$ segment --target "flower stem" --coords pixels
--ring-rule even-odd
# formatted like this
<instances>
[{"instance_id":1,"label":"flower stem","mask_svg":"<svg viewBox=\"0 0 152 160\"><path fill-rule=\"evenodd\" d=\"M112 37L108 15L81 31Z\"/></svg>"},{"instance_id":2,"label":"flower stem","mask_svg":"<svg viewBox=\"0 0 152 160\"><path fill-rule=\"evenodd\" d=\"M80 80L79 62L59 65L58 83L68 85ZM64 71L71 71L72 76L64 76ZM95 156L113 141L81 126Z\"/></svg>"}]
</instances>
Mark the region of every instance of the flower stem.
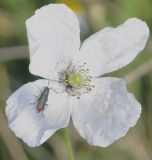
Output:
<instances>
[{"instance_id":1,"label":"flower stem","mask_svg":"<svg viewBox=\"0 0 152 160\"><path fill-rule=\"evenodd\" d=\"M64 130L64 135L65 141L67 148L67 150L69 154L70 160L75 160L74 155L72 148L72 144L71 141L68 130L66 127Z\"/></svg>"}]
</instances>

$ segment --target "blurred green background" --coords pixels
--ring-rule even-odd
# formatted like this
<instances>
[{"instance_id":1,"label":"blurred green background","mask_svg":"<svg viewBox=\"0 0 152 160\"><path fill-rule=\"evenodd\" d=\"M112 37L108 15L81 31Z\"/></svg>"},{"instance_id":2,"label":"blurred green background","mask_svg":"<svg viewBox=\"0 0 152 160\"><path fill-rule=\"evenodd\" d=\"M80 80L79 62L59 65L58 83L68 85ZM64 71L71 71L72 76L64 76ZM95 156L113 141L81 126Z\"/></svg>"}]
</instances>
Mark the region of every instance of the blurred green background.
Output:
<instances>
[{"instance_id":1,"label":"blurred green background","mask_svg":"<svg viewBox=\"0 0 152 160\"><path fill-rule=\"evenodd\" d=\"M23 46L27 44L27 40L25 24L25 20L32 15L37 8L50 3L65 3L72 8L79 18L81 29L81 39L82 41L91 34L101 29L106 26L116 26L120 24L130 17L137 17L147 22L150 29L152 28L152 0L88 0L12 0L0 0L0 160L42 160L42 158L46 160L69 160L68 155L64 141L62 129L59 131L44 144L42 146L35 148L30 148L17 139L8 128L4 111L6 98L15 90L25 83L37 79L29 73L28 68L29 61L26 47ZM84 140L82 140L71 124L69 127L70 135L72 140L74 152L77 160L152 160L152 44L151 36L145 49L132 63L120 70L110 75L111 76L116 76L126 78L128 85L128 89L135 94L137 99L142 103L142 115L136 126L130 130L127 135L110 146L106 148L92 147L87 144ZM13 46L22 46L17 48Z\"/></svg>"}]
</instances>

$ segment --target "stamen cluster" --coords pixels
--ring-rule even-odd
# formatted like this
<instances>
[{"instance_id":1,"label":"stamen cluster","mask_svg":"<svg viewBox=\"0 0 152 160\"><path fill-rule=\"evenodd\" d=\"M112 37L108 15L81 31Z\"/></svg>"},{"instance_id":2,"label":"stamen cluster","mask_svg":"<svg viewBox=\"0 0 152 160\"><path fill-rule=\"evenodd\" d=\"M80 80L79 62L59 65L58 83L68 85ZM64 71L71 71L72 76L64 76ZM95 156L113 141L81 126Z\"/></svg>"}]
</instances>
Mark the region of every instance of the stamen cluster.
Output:
<instances>
[{"instance_id":1,"label":"stamen cluster","mask_svg":"<svg viewBox=\"0 0 152 160\"><path fill-rule=\"evenodd\" d=\"M92 89L93 85L91 85L92 78L89 73L89 70L86 64L87 63L79 63L75 65L71 64L69 66L65 71L64 74L64 83L66 86L67 93L71 96L75 96L79 99L82 94L89 93Z\"/></svg>"}]
</instances>

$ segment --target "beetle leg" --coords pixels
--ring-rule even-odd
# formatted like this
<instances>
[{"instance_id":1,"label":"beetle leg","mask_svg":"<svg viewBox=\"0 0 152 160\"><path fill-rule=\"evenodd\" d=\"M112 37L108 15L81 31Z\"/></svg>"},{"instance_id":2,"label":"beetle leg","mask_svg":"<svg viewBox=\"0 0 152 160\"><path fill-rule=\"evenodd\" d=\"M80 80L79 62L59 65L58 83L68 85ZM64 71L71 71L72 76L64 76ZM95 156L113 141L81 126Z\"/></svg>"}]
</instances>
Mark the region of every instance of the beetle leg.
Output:
<instances>
[{"instance_id":1,"label":"beetle leg","mask_svg":"<svg viewBox=\"0 0 152 160\"><path fill-rule=\"evenodd\" d=\"M30 104L36 104L38 102L38 98L36 101L29 103Z\"/></svg>"},{"instance_id":2,"label":"beetle leg","mask_svg":"<svg viewBox=\"0 0 152 160\"><path fill-rule=\"evenodd\" d=\"M29 103L32 104L36 104L38 101L40 97L40 96L33 95L37 98L34 102Z\"/></svg>"},{"instance_id":3,"label":"beetle leg","mask_svg":"<svg viewBox=\"0 0 152 160\"><path fill-rule=\"evenodd\" d=\"M38 95L33 95L37 98L40 96Z\"/></svg>"},{"instance_id":4,"label":"beetle leg","mask_svg":"<svg viewBox=\"0 0 152 160\"><path fill-rule=\"evenodd\" d=\"M43 87L42 91L41 88L38 86L37 86L39 90L41 93L42 94L44 87Z\"/></svg>"}]
</instances>

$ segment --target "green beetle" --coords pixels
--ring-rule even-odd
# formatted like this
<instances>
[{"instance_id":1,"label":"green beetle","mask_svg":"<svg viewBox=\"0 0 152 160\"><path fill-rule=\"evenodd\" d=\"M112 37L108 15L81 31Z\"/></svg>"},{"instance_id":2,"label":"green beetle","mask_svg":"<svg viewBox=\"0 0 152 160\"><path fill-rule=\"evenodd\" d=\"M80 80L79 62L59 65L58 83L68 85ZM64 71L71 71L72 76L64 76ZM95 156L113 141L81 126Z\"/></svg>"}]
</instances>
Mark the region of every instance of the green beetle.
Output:
<instances>
[{"instance_id":1,"label":"green beetle","mask_svg":"<svg viewBox=\"0 0 152 160\"><path fill-rule=\"evenodd\" d=\"M42 92L38 100L37 107L37 111L38 113L42 111L44 111L48 98L49 93L50 89L49 87L45 87Z\"/></svg>"}]
</instances>

